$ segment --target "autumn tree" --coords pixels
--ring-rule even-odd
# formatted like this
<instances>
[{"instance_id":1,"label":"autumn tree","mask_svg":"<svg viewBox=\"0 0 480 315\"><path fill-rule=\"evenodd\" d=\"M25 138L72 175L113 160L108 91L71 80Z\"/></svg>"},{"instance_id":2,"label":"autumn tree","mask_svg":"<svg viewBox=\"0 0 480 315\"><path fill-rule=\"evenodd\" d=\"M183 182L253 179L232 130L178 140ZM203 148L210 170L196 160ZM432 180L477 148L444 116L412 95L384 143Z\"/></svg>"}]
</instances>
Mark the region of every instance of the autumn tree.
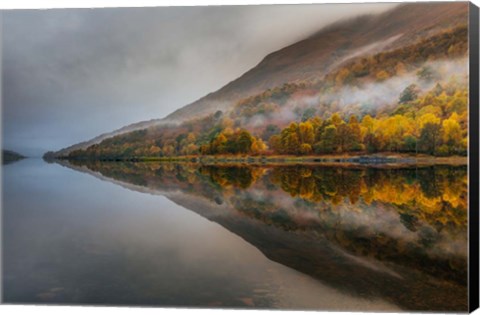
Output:
<instances>
[{"instance_id":1,"label":"autumn tree","mask_svg":"<svg viewBox=\"0 0 480 315\"><path fill-rule=\"evenodd\" d=\"M300 140L298 134L298 128L299 128L297 123L291 123L290 126L281 131L281 150L283 153L292 154L297 154L299 153L300 145Z\"/></svg>"},{"instance_id":2,"label":"autumn tree","mask_svg":"<svg viewBox=\"0 0 480 315\"><path fill-rule=\"evenodd\" d=\"M458 121L458 114L453 113L450 117L442 122L442 138L444 142L448 147L448 153L450 154L458 152L460 148L462 139L462 132L461 127Z\"/></svg>"},{"instance_id":3,"label":"autumn tree","mask_svg":"<svg viewBox=\"0 0 480 315\"><path fill-rule=\"evenodd\" d=\"M335 79L335 82L337 86L341 86L345 84L348 84L353 79L353 75L352 74L348 68L342 68L338 73Z\"/></svg>"},{"instance_id":4,"label":"autumn tree","mask_svg":"<svg viewBox=\"0 0 480 315\"><path fill-rule=\"evenodd\" d=\"M312 145L315 139L315 135L313 125L308 121L299 124L299 129L298 127L299 133L300 143L305 144Z\"/></svg>"},{"instance_id":5,"label":"autumn tree","mask_svg":"<svg viewBox=\"0 0 480 315\"><path fill-rule=\"evenodd\" d=\"M350 136L350 141L348 144L348 150L354 151L358 151L363 149L361 127L356 116L352 115L350 118L348 126L349 128L350 133L349 138Z\"/></svg>"},{"instance_id":6,"label":"autumn tree","mask_svg":"<svg viewBox=\"0 0 480 315\"><path fill-rule=\"evenodd\" d=\"M267 146L263 140L261 139L254 138L251 146L251 150L252 154L256 155L261 154L267 150Z\"/></svg>"},{"instance_id":7,"label":"autumn tree","mask_svg":"<svg viewBox=\"0 0 480 315\"><path fill-rule=\"evenodd\" d=\"M280 135L274 135L270 137L269 141L269 145L271 149L278 153L283 153L282 139Z\"/></svg>"},{"instance_id":8,"label":"autumn tree","mask_svg":"<svg viewBox=\"0 0 480 315\"><path fill-rule=\"evenodd\" d=\"M395 71L396 75L402 75L406 73L407 71L405 65L405 64L400 61L400 62L397 63L395 67Z\"/></svg>"},{"instance_id":9,"label":"autumn tree","mask_svg":"<svg viewBox=\"0 0 480 315\"><path fill-rule=\"evenodd\" d=\"M228 140L226 136L222 133L220 133L216 138L212 140L211 145L211 152L214 154L223 154L227 152L227 142Z\"/></svg>"},{"instance_id":10,"label":"autumn tree","mask_svg":"<svg viewBox=\"0 0 480 315\"><path fill-rule=\"evenodd\" d=\"M377 81L384 81L389 78L389 76L388 72L384 71L385 70L380 70L380 71L376 73L375 78L376 76Z\"/></svg>"},{"instance_id":11,"label":"autumn tree","mask_svg":"<svg viewBox=\"0 0 480 315\"><path fill-rule=\"evenodd\" d=\"M336 127L337 127L342 123L344 123L343 119L341 117L338 113L334 113L330 118L330 122Z\"/></svg>"}]
</instances>

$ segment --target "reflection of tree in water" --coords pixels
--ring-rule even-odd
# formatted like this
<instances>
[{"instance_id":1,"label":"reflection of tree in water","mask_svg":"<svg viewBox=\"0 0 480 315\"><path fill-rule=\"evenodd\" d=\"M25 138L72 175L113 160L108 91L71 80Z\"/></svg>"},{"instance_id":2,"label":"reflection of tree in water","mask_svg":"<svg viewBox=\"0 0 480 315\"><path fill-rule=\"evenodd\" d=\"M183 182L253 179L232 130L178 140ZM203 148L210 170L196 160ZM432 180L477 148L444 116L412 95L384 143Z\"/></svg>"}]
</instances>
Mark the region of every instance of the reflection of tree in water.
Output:
<instances>
[{"instance_id":1,"label":"reflection of tree in water","mask_svg":"<svg viewBox=\"0 0 480 315\"><path fill-rule=\"evenodd\" d=\"M285 230L314 230L356 255L365 255L384 261L390 261L419 268L462 283L466 283L466 256L439 257L434 254L436 245L451 237L465 240L467 216L466 211L466 170L461 168L438 168L430 178L430 182L419 183L417 179L426 171L413 169L369 169L313 168L302 166L273 168L270 179L291 196L296 198L295 202L286 205L275 201L278 195L264 195L262 199L252 197L249 193L237 194L233 201L234 207L239 211L253 218ZM359 221L355 224L355 218L364 219ZM388 234L394 230L398 234ZM399 232L406 237L398 237ZM376 223L383 225L379 228ZM438 191L432 194L433 189Z\"/></svg>"},{"instance_id":2,"label":"reflection of tree in water","mask_svg":"<svg viewBox=\"0 0 480 315\"><path fill-rule=\"evenodd\" d=\"M295 202L287 204L276 202L276 194L263 194L262 199L250 194L248 190L230 197L233 206L238 211L252 218L287 231L298 230L314 230L353 254L372 257L381 261L388 261L422 270L441 278L453 280L466 285L466 257L461 255L439 256L435 253L437 245L452 237L465 241L467 217L466 206L467 189L465 168L440 167L420 169L373 169L291 166L272 168L268 181L295 198ZM367 219L391 215L392 211L398 215L378 220L383 226L382 230L368 224L351 224L346 218L352 213L359 213L358 218ZM237 168L222 168L222 179L228 178L232 180L218 182L224 185L234 185L238 179L235 174L245 173ZM407 235L404 238L389 234L388 230ZM212 168L212 172L218 172L218 168ZM405 227L404 232L397 224Z\"/></svg>"},{"instance_id":3,"label":"reflection of tree in water","mask_svg":"<svg viewBox=\"0 0 480 315\"><path fill-rule=\"evenodd\" d=\"M252 169L245 167L234 167L234 166L218 168L216 167L210 167L201 167L199 170L200 173L206 175L210 175L210 179L221 186L227 186L232 185L232 186L244 189L249 188L256 178L254 176Z\"/></svg>"},{"instance_id":4,"label":"reflection of tree in water","mask_svg":"<svg viewBox=\"0 0 480 315\"><path fill-rule=\"evenodd\" d=\"M200 166L192 164L143 163L92 163L88 168L111 178L162 191L179 190L191 196L200 197L231 211L213 219L259 248L269 258L315 277L337 288L368 297L383 296L408 309L461 310L466 303L467 262L466 258L467 214L467 171L465 167L380 168L350 167L326 167L299 165L260 167L234 165L222 166ZM399 278L358 265L352 267L332 248L338 248L350 256L384 264L398 274ZM188 207L202 214L201 209Z\"/></svg>"},{"instance_id":5,"label":"reflection of tree in water","mask_svg":"<svg viewBox=\"0 0 480 315\"><path fill-rule=\"evenodd\" d=\"M272 170L271 181L280 187L291 196L314 202L327 201L333 205L349 203L354 205L360 202L369 205L376 202L380 202L394 205L404 216L405 221L411 229L418 220L426 221L433 226L439 229L452 225L465 227L467 222L467 195L466 168L441 167L412 169L359 169L294 166L292 167L277 167Z\"/></svg>"}]
</instances>

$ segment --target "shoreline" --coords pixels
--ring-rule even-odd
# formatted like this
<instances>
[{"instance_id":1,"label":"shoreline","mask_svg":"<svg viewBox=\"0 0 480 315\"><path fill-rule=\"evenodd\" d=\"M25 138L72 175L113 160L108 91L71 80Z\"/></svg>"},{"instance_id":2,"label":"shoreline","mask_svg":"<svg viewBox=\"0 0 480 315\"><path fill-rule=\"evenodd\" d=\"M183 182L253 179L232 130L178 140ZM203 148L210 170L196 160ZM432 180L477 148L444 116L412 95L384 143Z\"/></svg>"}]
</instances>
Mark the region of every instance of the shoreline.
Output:
<instances>
[{"instance_id":1,"label":"shoreline","mask_svg":"<svg viewBox=\"0 0 480 315\"><path fill-rule=\"evenodd\" d=\"M404 154L398 154L382 153L384 154L362 155L321 155L299 156L283 155L245 156L220 155L190 156L162 157L139 157L125 158L85 159L79 158L75 159L69 158L55 158L51 160L84 161L121 162L155 162L178 163L195 163L207 165L238 164L258 165L285 164L331 165L357 165L374 166L403 165L407 166L420 165L457 165L459 166L468 164L468 157L464 156L437 157L425 155L415 156Z\"/></svg>"}]
</instances>

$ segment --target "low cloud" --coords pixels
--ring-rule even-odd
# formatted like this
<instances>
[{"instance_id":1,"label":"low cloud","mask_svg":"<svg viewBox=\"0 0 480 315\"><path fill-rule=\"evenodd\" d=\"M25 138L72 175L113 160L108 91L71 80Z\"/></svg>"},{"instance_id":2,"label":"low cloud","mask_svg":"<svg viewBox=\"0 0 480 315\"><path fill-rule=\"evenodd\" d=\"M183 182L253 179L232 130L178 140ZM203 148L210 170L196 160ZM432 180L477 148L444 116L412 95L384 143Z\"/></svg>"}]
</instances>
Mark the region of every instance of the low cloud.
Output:
<instances>
[{"instance_id":1,"label":"low cloud","mask_svg":"<svg viewBox=\"0 0 480 315\"><path fill-rule=\"evenodd\" d=\"M422 93L431 90L438 81L435 80L427 82L419 79L417 71L413 71L400 76L396 76L381 82L371 82L359 87L353 86L345 86L338 91L333 93L320 93L313 95L298 98L296 97L291 98L279 111L268 116L258 115L248 119L243 123L251 127L260 127L272 121L283 123L287 123L299 120L299 115L309 108L313 108L317 110L316 114L323 115L324 113L319 111L320 107L325 104L336 104L328 109L330 115L337 111L341 111L347 115L358 114L359 110L368 111L374 111L397 103L402 92L405 88L412 84L416 85ZM424 63L421 67L429 67L435 71L441 79L440 81L447 81L454 77L461 83L467 85L468 65L468 58L462 58L454 60L442 60Z\"/></svg>"},{"instance_id":2,"label":"low cloud","mask_svg":"<svg viewBox=\"0 0 480 315\"><path fill-rule=\"evenodd\" d=\"M221 87L253 67L269 53L306 37L332 22L364 13L380 12L392 8L396 4L326 5L225 6L100 9L15 10L2 12L3 40L2 54L3 72L3 124L4 146L31 155L40 155L47 150L56 150L138 121L164 117L173 111Z\"/></svg>"}]
</instances>

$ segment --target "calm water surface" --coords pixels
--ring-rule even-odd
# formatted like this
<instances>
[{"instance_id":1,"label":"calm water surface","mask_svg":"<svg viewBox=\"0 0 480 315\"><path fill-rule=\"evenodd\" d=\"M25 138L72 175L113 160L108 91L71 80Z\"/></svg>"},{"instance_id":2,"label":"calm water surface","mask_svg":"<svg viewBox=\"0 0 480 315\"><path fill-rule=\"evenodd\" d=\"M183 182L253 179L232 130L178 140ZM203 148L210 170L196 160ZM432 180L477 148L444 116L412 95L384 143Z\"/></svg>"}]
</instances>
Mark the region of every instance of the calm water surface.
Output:
<instances>
[{"instance_id":1,"label":"calm water surface","mask_svg":"<svg viewBox=\"0 0 480 315\"><path fill-rule=\"evenodd\" d=\"M466 310L467 304L467 215L466 211L467 185L466 167L387 168L296 166L204 166L180 164L102 162L82 164L49 164L37 159L28 159L3 167L3 297L5 303L95 304L262 308L362 310Z\"/></svg>"}]
</instances>

